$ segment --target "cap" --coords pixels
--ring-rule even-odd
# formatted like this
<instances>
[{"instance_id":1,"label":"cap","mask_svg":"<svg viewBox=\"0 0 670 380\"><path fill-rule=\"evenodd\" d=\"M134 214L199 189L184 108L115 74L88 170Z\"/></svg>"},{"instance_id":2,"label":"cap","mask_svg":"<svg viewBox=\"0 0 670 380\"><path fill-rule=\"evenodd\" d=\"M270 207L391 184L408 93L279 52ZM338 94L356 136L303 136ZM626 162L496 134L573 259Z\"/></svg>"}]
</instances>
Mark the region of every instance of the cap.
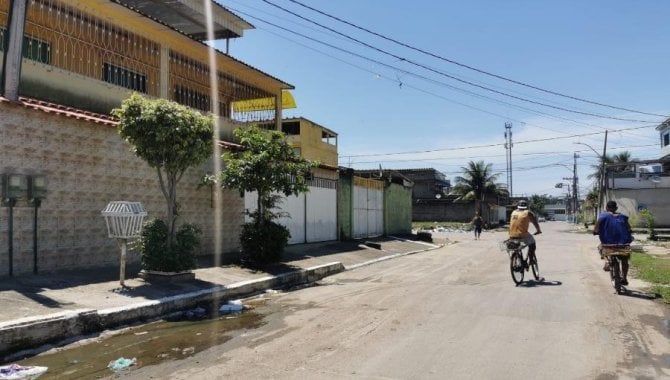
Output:
<instances>
[{"instance_id":1,"label":"cap","mask_svg":"<svg viewBox=\"0 0 670 380\"><path fill-rule=\"evenodd\" d=\"M614 201L608 201L606 205L606 209L610 209L615 210L618 208L617 203Z\"/></svg>"},{"instance_id":2,"label":"cap","mask_svg":"<svg viewBox=\"0 0 670 380\"><path fill-rule=\"evenodd\" d=\"M528 208L528 204L526 200L520 200L517 204L517 208L520 209L526 209Z\"/></svg>"}]
</instances>

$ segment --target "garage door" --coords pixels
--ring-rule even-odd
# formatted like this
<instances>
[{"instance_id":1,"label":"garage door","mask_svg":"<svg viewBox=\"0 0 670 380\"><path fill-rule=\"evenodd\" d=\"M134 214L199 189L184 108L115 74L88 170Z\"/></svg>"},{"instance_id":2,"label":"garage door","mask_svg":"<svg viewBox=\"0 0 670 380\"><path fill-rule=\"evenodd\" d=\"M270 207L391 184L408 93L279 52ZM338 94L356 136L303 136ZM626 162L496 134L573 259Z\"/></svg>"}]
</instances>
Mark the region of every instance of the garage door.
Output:
<instances>
[{"instance_id":1,"label":"garage door","mask_svg":"<svg viewBox=\"0 0 670 380\"><path fill-rule=\"evenodd\" d=\"M357 177L354 177L353 208L353 238L365 238L383 235L383 189L384 183L381 181Z\"/></svg>"}]
</instances>

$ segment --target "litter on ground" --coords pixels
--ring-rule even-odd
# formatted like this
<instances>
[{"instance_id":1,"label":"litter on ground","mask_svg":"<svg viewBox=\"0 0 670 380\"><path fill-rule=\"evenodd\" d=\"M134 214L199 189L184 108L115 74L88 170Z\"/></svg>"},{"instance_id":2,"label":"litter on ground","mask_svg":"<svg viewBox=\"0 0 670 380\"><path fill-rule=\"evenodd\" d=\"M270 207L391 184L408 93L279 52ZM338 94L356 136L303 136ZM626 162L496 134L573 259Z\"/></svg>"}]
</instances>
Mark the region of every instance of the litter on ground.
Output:
<instances>
[{"instance_id":1,"label":"litter on ground","mask_svg":"<svg viewBox=\"0 0 670 380\"><path fill-rule=\"evenodd\" d=\"M36 379L47 371L48 367L38 366L23 366L16 364L12 364L8 365L0 366L0 380L19 380Z\"/></svg>"},{"instance_id":2,"label":"litter on ground","mask_svg":"<svg viewBox=\"0 0 670 380\"><path fill-rule=\"evenodd\" d=\"M228 303L224 304L219 308L219 312L226 314L229 313L235 313L243 311L244 307L241 302L229 301Z\"/></svg>"},{"instance_id":3,"label":"litter on ground","mask_svg":"<svg viewBox=\"0 0 670 380\"><path fill-rule=\"evenodd\" d=\"M136 364L136 358L128 359L122 357L114 361L112 361L108 364L108 368L115 372L121 371L127 369L127 368Z\"/></svg>"}]
</instances>

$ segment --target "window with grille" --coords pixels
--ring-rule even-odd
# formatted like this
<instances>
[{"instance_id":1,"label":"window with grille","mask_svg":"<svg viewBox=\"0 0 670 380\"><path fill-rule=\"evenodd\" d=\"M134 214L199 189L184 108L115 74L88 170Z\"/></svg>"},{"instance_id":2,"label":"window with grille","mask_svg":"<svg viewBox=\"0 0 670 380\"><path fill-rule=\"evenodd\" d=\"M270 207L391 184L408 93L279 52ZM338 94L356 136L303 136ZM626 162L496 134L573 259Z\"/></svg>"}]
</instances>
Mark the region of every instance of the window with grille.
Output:
<instances>
[{"instance_id":1,"label":"window with grille","mask_svg":"<svg viewBox=\"0 0 670 380\"><path fill-rule=\"evenodd\" d=\"M50 64L50 45L48 42L26 36L23 37L22 56L25 58L45 64ZM6 42L7 30L3 28L0 28L0 51L4 51L6 49L5 44Z\"/></svg>"},{"instance_id":2,"label":"window with grille","mask_svg":"<svg viewBox=\"0 0 670 380\"><path fill-rule=\"evenodd\" d=\"M175 87L174 100L179 103L187 106L193 108L203 111L208 112L210 111L210 96L206 95L202 93L186 87L179 85Z\"/></svg>"},{"instance_id":3,"label":"window with grille","mask_svg":"<svg viewBox=\"0 0 670 380\"><path fill-rule=\"evenodd\" d=\"M144 74L138 73L116 65L106 62L103 66L103 80L109 83L143 93L147 93L147 76Z\"/></svg>"}]
</instances>

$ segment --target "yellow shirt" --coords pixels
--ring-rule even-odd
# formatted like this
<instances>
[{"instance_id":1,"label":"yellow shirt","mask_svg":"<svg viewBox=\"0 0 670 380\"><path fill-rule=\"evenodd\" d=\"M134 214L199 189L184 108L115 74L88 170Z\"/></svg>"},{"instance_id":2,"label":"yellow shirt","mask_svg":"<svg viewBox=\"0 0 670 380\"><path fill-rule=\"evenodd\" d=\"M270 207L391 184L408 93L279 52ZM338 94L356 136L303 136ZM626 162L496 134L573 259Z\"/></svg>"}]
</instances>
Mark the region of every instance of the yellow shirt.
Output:
<instances>
[{"instance_id":1,"label":"yellow shirt","mask_svg":"<svg viewBox=\"0 0 670 380\"><path fill-rule=\"evenodd\" d=\"M512 238L521 238L529 236L530 234L528 230L530 222L530 210L517 210L512 211L509 232L509 236Z\"/></svg>"}]
</instances>

